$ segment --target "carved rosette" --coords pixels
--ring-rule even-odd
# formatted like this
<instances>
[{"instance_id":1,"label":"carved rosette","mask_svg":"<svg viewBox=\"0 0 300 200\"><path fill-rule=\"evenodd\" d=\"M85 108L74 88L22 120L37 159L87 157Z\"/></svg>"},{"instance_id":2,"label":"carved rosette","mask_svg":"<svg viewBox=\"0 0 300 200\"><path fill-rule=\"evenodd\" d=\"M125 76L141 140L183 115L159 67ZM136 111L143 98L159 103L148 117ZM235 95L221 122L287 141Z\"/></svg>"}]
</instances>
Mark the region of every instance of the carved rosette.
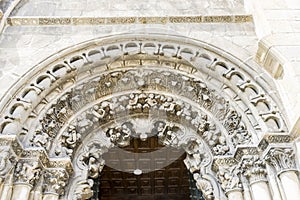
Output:
<instances>
[{"instance_id":1,"label":"carved rosette","mask_svg":"<svg viewBox=\"0 0 300 200\"><path fill-rule=\"evenodd\" d=\"M58 195L63 195L65 191L64 189L67 183L69 177L68 176L67 172L63 169L48 169L46 170L45 170L43 175L44 179L44 186L43 184L44 192L45 194L50 193L54 193Z\"/></svg>"},{"instance_id":2,"label":"carved rosette","mask_svg":"<svg viewBox=\"0 0 300 200\"><path fill-rule=\"evenodd\" d=\"M271 166L273 166L276 170L278 174L282 173L284 171L294 170L297 171L295 160L295 154L293 149L291 148L272 148L268 153L266 157L266 159Z\"/></svg>"},{"instance_id":3,"label":"carved rosette","mask_svg":"<svg viewBox=\"0 0 300 200\"><path fill-rule=\"evenodd\" d=\"M19 160L15 168L14 177L15 183L25 184L29 184L33 186L39 178L40 177L41 169L39 162L40 161L34 160Z\"/></svg>"},{"instance_id":4,"label":"carved rosette","mask_svg":"<svg viewBox=\"0 0 300 200\"><path fill-rule=\"evenodd\" d=\"M252 156L249 158L243 159L241 163L241 165L242 171L244 176L249 180L250 184L257 182L263 181L267 181L267 175L266 164L264 160L262 160L257 156Z\"/></svg>"}]
</instances>

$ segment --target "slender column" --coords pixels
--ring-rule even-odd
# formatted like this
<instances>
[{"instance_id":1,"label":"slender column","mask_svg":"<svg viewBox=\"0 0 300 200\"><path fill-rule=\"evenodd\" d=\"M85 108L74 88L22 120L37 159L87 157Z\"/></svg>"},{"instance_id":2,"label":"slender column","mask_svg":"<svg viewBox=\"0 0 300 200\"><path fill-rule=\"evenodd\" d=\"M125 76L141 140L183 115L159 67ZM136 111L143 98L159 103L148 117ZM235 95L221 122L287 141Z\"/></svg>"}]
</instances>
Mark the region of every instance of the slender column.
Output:
<instances>
[{"instance_id":1,"label":"slender column","mask_svg":"<svg viewBox=\"0 0 300 200\"><path fill-rule=\"evenodd\" d=\"M266 157L267 161L276 169L278 177L279 177L284 194L281 194L286 197L287 200L300 199L300 184L295 162L295 157L294 152L292 148L274 148L269 151L267 156Z\"/></svg>"},{"instance_id":2,"label":"slender column","mask_svg":"<svg viewBox=\"0 0 300 200\"><path fill-rule=\"evenodd\" d=\"M4 178L0 178L0 194L2 194L3 187L4 185L4 181L5 179Z\"/></svg>"},{"instance_id":3,"label":"slender column","mask_svg":"<svg viewBox=\"0 0 300 200\"><path fill-rule=\"evenodd\" d=\"M252 197L255 200L262 200L260 199L268 200L272 200L272 199L269 187L267 183L267 177L266 179L267 173L266 166L264 161L260 160L258 156L250 156L252 157L243 160L242 163L242 167L244 176L247 178L250 184L250 188Z\"/></svg>"},{"instance_id":4,"label":"slender column","mask_svg":"<svg viewBox=\"0 0 300 200\"><path fill-rule=\"evenodd\" d=\"M42 200L43 196L43 188L44 180L42 176L32 192L31 197L31 199L29 200Z\"/></svg>"},{"instance_id":5,"label":"slender column","mask_svg":"<svg viewBox=\"0 0 300 200\"><path fill-rule=\"evenodd\" d=\"M59 195L57 194L46 194L43 196L43 200L58 200L59 199Z\"/></svg>"},{"instance_id":6,"label":"slender column","mask_svg":"<svg viewBox=\"0 0 300 200\"><path fill-rule=\"evenodd\" d=\"M31 188L32 190L32 186L28 184L24 184L20 183L21 184L15 184L13 187L13 192L11 200L21 200L19 199L25 200L29 199Z\"/></svg>"},{"instance_id":7,"label":"slender column","mask_svg":"<svg viewBox=\"0 0 300 200\"><path fill-rule=\"evenodd\" d=\"M243 194L244 192L243 197L243 199L246 200L251 200L252 198L251 199L251 194L249 186L247 183L246 177L242 176L241 175L241 180L243 188Z\"/></svg>"},{"instance_id":8,"label":"slender column","mask_svg":"<svg viewBox=\"0 0 300 200\"><path fill-rule=\"evenodd\" d=\"M19 161L16 166L14 176L14 181L13 192L11 200L20 200L20 199L24 200L28 200L30 196L30 193L32 189L33 185L35 185L36 180L39 178L40 172L39 162L35 160L27 160L23 159L25 160L19 160Z\"/></svg>"},{"instance_id":9,"label":"slender column","mask_svg":"<svg viewBox=\"0 0 300 200\"><path fill-rule=\"evenodd\" d=\"M0 193L0 200L10 200L11 198L13 183L13 172L12 172L8 174L4 182L3 186L2 193Z\"/></svg>"},{"instance_id":10,"label":"slender column","mask_svg":"<svg viewBox=\"0 0 300 200\"><path fill-rule=\"evenodd\" d=\"M228 200L243 200L243 195L241 191L240 189L240 191L236 190L232 190L234 191L230 191L226 193L226 194L228 198Z\"/></svg>"},{"instance_id":11,"label":"slender column","mask_svg":"<svg viewBox=\"0 0 300 200\"><path fill-rule=\"evenodd\" d=\"M45 189L43 197L43 200L58 200L60 195L64 193L64 188L68 179L68 176L67 172L63 169L58 169L52 168L54 169L49 169L45 171L44 175Z\"/></svg>"}]
</instances>

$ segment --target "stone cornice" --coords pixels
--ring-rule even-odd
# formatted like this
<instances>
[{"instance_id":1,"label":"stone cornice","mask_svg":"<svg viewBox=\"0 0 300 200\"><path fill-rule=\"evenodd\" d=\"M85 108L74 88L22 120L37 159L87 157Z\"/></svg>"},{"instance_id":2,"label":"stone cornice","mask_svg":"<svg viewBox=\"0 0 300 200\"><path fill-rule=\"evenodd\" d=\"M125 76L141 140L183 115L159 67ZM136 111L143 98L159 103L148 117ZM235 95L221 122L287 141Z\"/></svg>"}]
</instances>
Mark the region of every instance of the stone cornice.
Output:
<instances>
[{"instance_id":1,"label":"stone cornice","mask_svg":"<svg viewBox=\"0 0 300 200\"><path fill-rule=\"evenodd\" d=\"M241 23L252 22L253 20L251 15L224 15L220 16L216 15L201 15L197 16L170 16L138 17L78 17L18 17L11 17L7 18L7 23L12 26L33 26L56 25L54 26L61 25L106 25L129 24L161 24L172 23L176 24L189 23Z\"/></svg>"}]
</instances>

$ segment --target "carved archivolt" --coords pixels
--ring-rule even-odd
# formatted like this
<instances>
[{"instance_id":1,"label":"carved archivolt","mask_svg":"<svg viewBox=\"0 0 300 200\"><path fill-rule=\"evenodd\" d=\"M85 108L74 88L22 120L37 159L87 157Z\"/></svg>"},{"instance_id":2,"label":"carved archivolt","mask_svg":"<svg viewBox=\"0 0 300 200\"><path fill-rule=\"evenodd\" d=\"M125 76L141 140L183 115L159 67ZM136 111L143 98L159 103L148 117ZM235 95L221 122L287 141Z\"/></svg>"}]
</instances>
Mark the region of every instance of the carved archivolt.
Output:
<instances>
[{"instance_id":1,"label":"carved archivolt","mask_svg":"<svg viewBox=\"0 0 300 200\"><path fill-rule=\"evenodd\" d=\"M270 93L272 86L252 67L248 66L232 56L207 44L174 36L154 35L127 35L114 38L96 39L61 52L37 66L19 81L0 105L0 153L0 174L2 181L10 179L12 173L15 183L21 182L34 186L33 190L56 194L69 199L88 199L92 194L93 179L97 178L105 163L102 155L113 146L125 147L129 144L132 137L138 137L144 141L151 134L157 136L163 145L180 147L188 154L185 163L197 182L197 186L207 199L220 198L229 190L242 189L240 176L252 177L257 174L252 166L265 168L265 164L260 162L258 158L252 162L242 159L246 155L257 156L260 150L268 150L270 144L289 143L291 139L286 135L287 129L279 97L274 93ZM134 121L138 119L146 119L148 132L139 128ZM232 165L240 162L239 158L244 161L237 166L243 166L244 171L240 171ZM279 160L283 157L279 152L272 152ZM259 171L262 176L266 171ZM271 132L275 135L264 135ZM278 164L270 159L270 163ZM46 188L43 183L48 183Z\"/></svg>"}]
</instances>

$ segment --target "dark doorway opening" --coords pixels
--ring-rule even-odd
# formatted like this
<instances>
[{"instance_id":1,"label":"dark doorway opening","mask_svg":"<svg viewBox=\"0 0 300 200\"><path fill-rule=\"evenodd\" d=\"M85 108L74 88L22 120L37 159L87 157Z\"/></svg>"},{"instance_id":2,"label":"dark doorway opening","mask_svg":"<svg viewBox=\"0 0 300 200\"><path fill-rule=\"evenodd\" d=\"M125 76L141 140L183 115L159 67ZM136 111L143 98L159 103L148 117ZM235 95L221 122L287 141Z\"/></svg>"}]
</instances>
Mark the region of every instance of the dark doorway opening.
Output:
<instances>
[{"instance_id":1,"label":"dark doorway opening","mask_svg":"<svg viewBox=\"0 0 300 200\"><path fill-rule=\"evenodd\" d=\"M105 160L110 162L104 167L98 180L94 187L95 194L93 199L104 200L191 200L201 200L202 198L201 192L196 188L195 183L191 175L188 171L183 161L187 155L183 151L175 148L161 149L165 147L159 143L157 137L152 137L144 141L143 141L138 138L132 138L130 145L121 149L127 152L135 153L128 157L123 155L120 152L119 148L110 149L108 153L105 154ZM139 155L151 152L157 151L162 150L159 157L149 154L145 157L139 157ZM137 162L142 172L140 175L135 175L133 172L136 167L137 169ZM156 170L152 170L155 166L159 166Z\"/></svg>"}]
</instances>

